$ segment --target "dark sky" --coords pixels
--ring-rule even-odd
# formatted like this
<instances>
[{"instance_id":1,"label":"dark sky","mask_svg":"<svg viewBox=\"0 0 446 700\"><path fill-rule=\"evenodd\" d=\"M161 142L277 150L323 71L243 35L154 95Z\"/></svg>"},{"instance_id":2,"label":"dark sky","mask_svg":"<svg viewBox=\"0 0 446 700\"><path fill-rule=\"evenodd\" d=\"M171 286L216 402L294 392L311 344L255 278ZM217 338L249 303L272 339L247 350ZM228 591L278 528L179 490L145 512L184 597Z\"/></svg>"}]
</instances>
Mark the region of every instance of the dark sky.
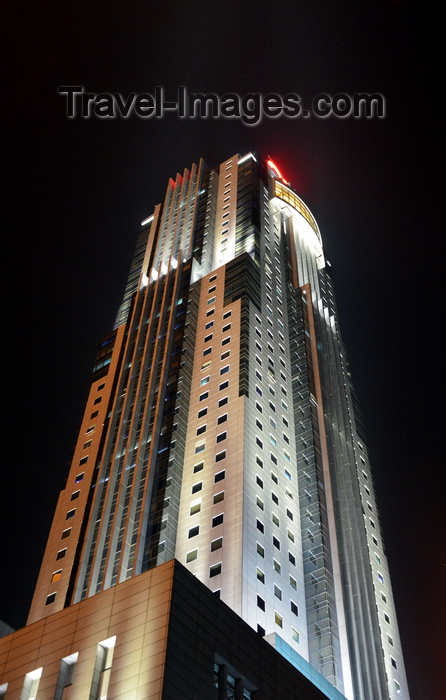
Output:
<instances>
[{"instance_id":1,"label":"dark sky","mask_svg":"<svg viewBox=\"0 0 446 700\"><path fill-rule=\"evenodd\" d=\"M1 106L6 151L5 248L3 271L4 429L0 499L0 617L19 628L25 621L51 520L79 422L97 344L111 328L122 295L140 221L163 199L168 177L203 158L213 166L237 152L271 156L317 217L333 270L343 334L349 352L354 383L363 407L412 700L439 700L445 697L445 623L444 414L440 382L443 375L444 264L443 185L440 179L441 135L439 22L429 2L418 8L406 2L310 1L140 2L118 3L113 0L67 4L53 1L15 4L7 23L8 73ZM387 99L386 119L266 119L251 128L234 119L180 120L173 113L161 119L68 119L58 85L83 85L89 92L152 93L158 84L173 96L181 84L191 92L298 93L308 106L317 93L381 92Z\"/></svg>"}]
</instances>

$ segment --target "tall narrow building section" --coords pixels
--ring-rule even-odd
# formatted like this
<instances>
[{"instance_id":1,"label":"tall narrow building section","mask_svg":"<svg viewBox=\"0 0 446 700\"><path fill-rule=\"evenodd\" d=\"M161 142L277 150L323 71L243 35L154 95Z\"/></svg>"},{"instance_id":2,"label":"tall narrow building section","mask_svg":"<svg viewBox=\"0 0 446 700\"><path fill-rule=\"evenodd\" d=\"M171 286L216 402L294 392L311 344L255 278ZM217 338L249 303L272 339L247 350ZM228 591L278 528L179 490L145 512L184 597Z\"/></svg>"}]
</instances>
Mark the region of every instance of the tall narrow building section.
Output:
<instances>
[{"instance_id":1,"label":"tall narrow building section","mask_svg":"<svg viewBox=\"0 0 446 700\"><path fill-rule=\"evenodd\" d=\"M251 154L233 155L214 170L202 161L168 183L165 199L142 224L129 277L115 327L99 346L85 412L68 478L60 495L29 617L29 625L104 592L175 558L280 652L285 647L304 659L349 700L409 700L387 563L382 541L367 448L339 329L329 263L325 259L320 230L311 212L274 165Z\"/></svg>"}]
</instances>

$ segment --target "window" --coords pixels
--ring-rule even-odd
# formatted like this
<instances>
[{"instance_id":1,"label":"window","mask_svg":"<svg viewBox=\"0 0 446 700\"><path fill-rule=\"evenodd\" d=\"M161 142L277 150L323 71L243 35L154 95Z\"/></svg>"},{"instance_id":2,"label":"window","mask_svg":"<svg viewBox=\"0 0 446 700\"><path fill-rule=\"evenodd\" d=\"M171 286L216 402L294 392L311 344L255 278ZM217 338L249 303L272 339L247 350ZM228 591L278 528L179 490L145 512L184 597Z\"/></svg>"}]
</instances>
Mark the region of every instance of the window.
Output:
<instances>
[{"instance_id":1,"label":"window","mask_svg":"<svg viewBox=\"0 0 446 700\"><path fill-rule=\"evenodd\" d=\"M215 461L216 463L225 459L226 455L226 450L223 451L218 453L217 453L215 457ZM222 478L224 478L223 476Z\"/></svg>"},{"instance_id":2,"label":"window","mask_svg":"<svg viewBox=\"0 0 446 700\"><path fill-rule=\"evenodd\" d=\"M257 543L257 552L263 559L265 553L264 548L258 541Z\"/></svg>"},{"instance_id":3,"label":"window","mask_svg":"<svg viewBox=\"0 0 446 700\"><path fill-rule=\"evenodd\" d=\"M61 578L62 570L58 570L52 574L51 581L49 582L53 583L57 581Z\"/></svg>"},{"instance_id":4,"label":"window","mask_svg":"<svg viewBox=\"0 0 446 700\"><path fill-rule=\"evenodd\" d=\"M257 518L256 523L257 529L262 533L264 533L264 526L262 522L258 519Z\"/></svg>"},{"instance_id":5,"label":"window","mask_svg":"<svg viewBox=\"0 0 446 700\"><path fill-rule=\"evenodd\" d=\"M207 347L203 352L203 356L205 356L211 353L212 351L212 347ZM205 367L203 364L202 369L202 371ZM208 367L210 363L208 363L207 365Z\"/></svg>"},{"instance_id":6,"label":"window","mask_svg":"<svg viewBox=\"0 0 446 700\"><path fill-rule=\"evenodd\" d=\"M35 700L38 690L39 684L43 669L43 666L37 669L27 674L26 674L24 682L23 689L21 695L21 700Z\"/></svg>"},{"instance_id":7,"label":"window","mask_svg":"<svg viewBox=\"0 0 446 700\"><path fill-rule=\"evenodd\" d=\"M279 562L277 560L273 559L273 567L275 571L279 574L281 574L281 566Z\"/></svg>"},{"instance_id":8,"label":"window","mask_svg":"<svg viewBox=\"0 0 446 700\"><path fill-rule=\"evenodd\" d=\"M221 345L223 346L229 343L231 339L231 337L230 336L222 340Z\"/></svg>"},{"instance_id":9,"label":"window","mask_svg":"<svg viewBox=\"0 0 446 700\"><path fill-rule=\"evenodd\" d=\"M222 565L221 562L217 564L210 567L209 573L209 577L211 578L221 574L222 569Z\"/></svg>"},{"instance_id":10,"label":"window","mask_svg":"<svg viewBox=\"0 0 446 700\"><path fill-rule=\"evenodd\" d=\"M218 403L218 407L222 407L222 406L227 404L228 402L228 397L223 397L225 398L220 399Z\"/></svg>"},{"instance_id":11,"label":"window","mask_svg":"<svg viewBox=\"0 0 446 700\"><path fill-rule=\"evenodd\" d=\"M273 491L271 494L271 497L273 501L276 505L279 505L279 500L277 496Z\"/></svg>"},{"instance_id":12,"label":"window","mask_svg":"<svg viewBox=\"0 0 446 700\"><path fill-rule=\"evenodd\" d=\"M216 299L216 297L215 296L211 297L211 298L207 300L207 305L210 305L214 303Z\"/></svg>"},{"instance_id":13,"label":"window","mask_svg":"<svg viewBox=\"0 0 446 700\"><path fill-rule=\"evenodd\" d=\"M231 324L230 323L222 327L222 333L224 333L228 331L231 327Z\"/></svg>"},{"instance_id":14,"label":"window","mask_svg":"<svg viewBox=\"0 0 446 700\"><path fill-rule=\"evenodd\" d=\"M296 629L292 627L291 630L292 634L292 638L295 642L299 643L299 633Z\"/></svg>"},{"instance_id":15,"label":"window","mask_svg":"<svg viewBox=\"0 0 446 700\"><path fill-rule=\"evenodd\" d=\"M378 572L378 580L382 583L384 583L384 578L381 573Z\"/></svg>"},{"instance_id":16,"label":"window","mask_svg":"<svg viewBox=\"0 0 446 700\"><path fill-rule=\"evenodd\" d=\"M259 449L263 449L263 443L257 435L256 438L256 444L261 448Z\"/></svg>"},{"instance_id":17,"label":"window","mask_svg":"<svg viewBox=\"0 0 446 700\"><path fill-rule=\"evenodd\" d=\"M216 527L224 522L224 514L222 513L212 518L212 527Z\"/></svg>"},{"instance_id":18,"label":"window","mask_svg":"<svg viewBox=\"0 0 446 700\"><path fill-rule=\"evenodd\" d=\"M80 460L79 465L80 466L86 463L87 463L88 459L88 456L87 456L85 457L84 457Z\"/></svg>"},{"instance_id":19,"label":"window","mask_svg":"<svg viewBox=\"0 0 446 700\"><path fill-rule=\"evenodd\" d=\"M210 283L216 280L217 279L217 275L213 275L211 278L210 277L208 282Z\"/></svg>"},{"instance_id":20,"label":"window","mask_svg":"<svg viewBox=\"0 0 446 700\"><path fill-rule=\"evenodd\" d=\"M401 693L401 687L399 683L395 680L394 681L394 685L396 693L399 694Z\"/></svg>"},{"instance_id":21,"label":"window","mask_svg":"<svg viewBox=\"0 0 446 700\"><path fill-rule=\"evenodd\" d=\"M282 628L283 626L283 621L281 616L279 613L275 612L275 624Z\"/></svg>"},{"instance_id":22,"label":"window","mask_svg":"<svg viewBox=\"0 0 446 700\"><path fill-rule=\"evenodd\" d=\"M208 412L208 408L207 407L202 409L198 412L198 418L204 417L207 413Z\"/></svg>"},{"instance_id":23,"label":"window","mask_svg":"<svg viewBox=\"0 0 446 700\"><path fill-rule=\"evenodd\" d=\"M216 438L216 443L220 443L222 441L226 440L227 436L227 432L223 432L223 433L218 434Z\"/></svg>"},{"instance_id":24,"label":"window","mask_svg":"<svg viewBox=\"0 0 446 700\"><path fill-rule=\"evenodd\" d=\"M291 520L293 521L293 514L287 507L286 511L287 517Z\"/></svg>"},{"instance_id":25,"label":"window","mask_svg":"<svg viewBox=\"0 0 446 700\"><path fill-rule=\"evenodd\" d=\"M188 534L188 539L192 538L198 535L199 533L199 525L189 529Z\"/></svg>"},{"instance_id":26,"label":"window","mask_svg":"<svg viewBox=\"0 0 446 700\"><path fill-rule=\"evenodd\" d=\"M257 419L256 420L256 427L260 429L261 430L263 430L263 426L261 422Z\"/></svg>"},{"instance_id":27,"label":"window","mask_svg":"<svg viewBox=\"0 0 446 700\"><path fill-rule=\"evenodd\" d=\"M193 485L191 490L192 494L196 493L202 490L202 486L203 482L196 483L198 484Z\"/></svg>"},{"instance_id":28,"label":"window","mask_svg":"<svg viewBox=\"0 0 446 700\"><path fill-rule=\"evenodd\" d=\"M214 495L213 499L213 503L214 505L224 500L225 492L223 491Z\"/></svg>"},{"instance_id":29,"label":"window","mask_svg":"<svg viewBox=\"0 0 446 700\"><path fill-rule=\"evenodd\" d=\"M263 571L257 567L256 571L257 575L257 579L263 584L265 583L265 575Z\"/></svg>"},{"instance_id":30,"label":"window","mask_svg":"<svg viewBox=\"0 0 446 700\"><path fill-rule=\"evenodd\" d=\"M223 360L230 356L230 350L227 351L221 354L220 359L221 360Z\"/></svg>"},{"instance_id":31,"label":"window","mask_svg":"<svg viewBox=\"0 0 446 700\"><path fill-rule=\"evenodd\" d=\"M274 536L273 535L272 542L273 540L273 544L279 551L280 549L280 541Z\"/></svg>"},{"instance_id":32,"label":"window","mask_svg":"<svg viewBox=\"0 0 446 700\"><path fill-rule=\"evenodd\" d=\"M78 657L78 653L76 652L62 659L60 667L56 690L54 694L54 700L63 700L65 693L65 688L72 685L74 673Z\"/></svg>"},{"instance_id":33,"label":"window","mask_svg":"<svg viewBox=\"0 0 446 700\"><path fill-rule=\"evenodd\" d=\"M263 462L256 454L256 463L259 467L263 469Z\"/></svg>"},{"instance_id":34,"label":"window","mask_svg":"<svg viewBox=\"0 0 446 700\"><path fill-rule=\"evenodd\" d=\"M206 336L205 337L203 342L205 343L210 341L213 337L213 334L212 333Z\"/></svg>"},{"instance_id":35,"label":"window","mask_svg":"<svg viewBox=\"0 0 446 700\"><path fill-rule=\"evenodd\" d=\"M94 411L90 416L91 420L92 419L98 416L99 411Z\"/></svg>"},{"instance_id":36,"label":"window","mask_svg":"<svg viewBox=\"0 0 446 700\"><path fill-rule=\"evenodd\" d=\"M288 529L287 532L288 539L293 542L295 541L295 537L293 532L292 531Z\"/></svg>"},{"instance_id":37,"label":"window","mask_svg":"<svg viewBox=\"0 0 446 700\"><path fill-rule=\"evenodd\" d=\"M397 664L396 660L392 657L390 657L391 659L391 663L394 668L397 669Z\"/></svg>"},{"instance_id":38,"label":"window","mask_svg":"<svg viewBox=\"0 0 446 700\"><path fill-rule=\"evenodd\" d=\"M261 596L257 595L257 606L263 611L265 611L265 601Z\"/></svg>"},{"instance_id":39,"label":"window","mask_svg":"<svg viewBox=\"0 0 446 700\"><path fill-rule=\"evenodd\" d=\"M82 474L78 474L75 479L75 483L78 483L82 481L84 477L84 473L80 473Z\"/></svg>"},{"instance_id":40,"label":"window","mask_svg":"<svg viewBox=\"0 0 446 700\"><path fill-rule=\"evenodd\" d=\"M290 603L291 608L291 612L295 615L298 616L298 607L292 600Z\"/></svg>"},{"instance_id":41,"label":"window","mask_svg":"<svg viewBox=\"0 0 446 700\"><path fill-rule=\"evenodd\" d=\"M83 448L83 449L87 449L91 446L92 442L90 439L88 442L84 443Z\"/></svg>"},{"instance_id":42,"label":"window","mask_svg":"<svg viewBox=\"0 0 446 700\"><path fill-rule=\"evenodd\" d=\"M274 595L280 600L282 600L282 591L275 583L274 585Z\"/></svg>"},{"instance_id":43,"label":"window","mask_svg":"<svg viewBox=\"0 0 446 700\"><path fill-rule=\"evenodd\" d=\"M215 285L213 286L212 287L208 289L208 293L211 293L215 291L216 290L216 286Z\"/></svg>"},{"instance_id":44,"label":"window","mask_svg":"<svg viewBox=\"0 0 446 700\"><path fill-rule=\"evenodd\" d=\"M223 423L227 421L228 417L228 415L227 413L218 417L217 422L218 425Z\"/></svg>"},{"instance_id":45,"label":"window","mask_svg":"<svg viewBox=\"0 0 446 700\"><path fill-rule=\"evenodd\" d=\"M229 387L229 381L225 381L219 385L219 391L221 391Z\"/></svg>"},{"instance_id":46,"label":"window","mask_svg":"<svg viewBox=\"0 0 446 700\"><path fill-rule=\"evenodd\" d=\"M196 434L197 436L202 434L205 433L207 428L206 424L204 425L203 425L198 428L197 427Z\"/></svg>"},{"instance_id":47,"label":"window","mask_svg":"<svg viewBox=\"0 0 446 700\"><path fill-rule=\"evenodd\" d=\"M96 698L104 700L107 696L115 643L116 641L116 635L98 644L96 660L90 694L90 698Z\"/></svg>"},{"instance_id":48,"label":"window","mask_svg":"<svg viewBox=\"0 0 446 700\"><path fill-rule=\"evenodd\" d=\"M294 565L295 567L296 563L295 556L290 552L289 551L288 556L290 563Z\"/></svg>"},{"instance_id":49,"label":"window","mask_svg":"<svg viewBox=\"0 0 446 700\"><path fill-rule=\"evenodd\" d=\"M222 375L228 372L229 372L230 366L228 365L220 369L220 375Z\"/></svg>"},{"instance_id":50,"label":"window","mask_svg":"<svg viewBox=\"0 0 446 700\"><path fill-rule=\"evenodd\" d=\"M198 555L198 548L187 553L186 558L186 563L189 563L197 559Z\"/></svg>"},{"instance_id":51,"label":"window","mask_svg":"<svg viewBox=\"0 0 446 700\"><path fill-rule=\"evenodd\" d=\"M260 396L264 395L263 394L262 390L256 385L256 393Z\"/></svg>"},{"instance_id":52,"label":"window","mask_svg":"<svg viewBox=\"0 0 446 700\"><path fill-rule=\"evenodd\" d=\"M256 497L256 503L258 507L262 510L264 510L264 502L258 497Z\"/></svg>"},{"instance_id":53,"label":"window","mask_svg":"<svg viewBox=\"0 0 446 700\"><path fill-rule=\"evenodd\" d=\"M213 551L215 551L221 548L222 548L223 542L223 538L221 537L217 539L212 541L210 546L210 550Z\"/></svg>"},{"instance_id":54,"label":"window","mask_svg":"<svg viewBox=\"0 0 446 700\"><path fill-rule=\"evenodd\" d=\"M286 469L285 468L284 473L285 475L288 480L291 481L292 478L290 472ZM288 494L288 489L287 491L287 496Z\"/></svg>"},{"instance_id":55,"label":"window","mask_svg":"<svg viewBox=\"0 0 446 700\"><path fill-rule=\"evenodd\" d=\"M276 457L273 453L270 453L271 460L276 466L278 463L278 461Z\"/></svg>"},{"instance_id":56,"label":"window","mask_svg":"<svg viewBox=\"0 0 446 700\"><path fill-rule=\"evenodd\" d=\"M224 313L222 318L224 319L222 320L226 319L232 315L232 311L227 311L229 312Z\"/></svg>"},{"instance_id":57,"label":"window","mask_svg":"<svg viewBox=\"0 0 446 700\"><path fill-rule=\"evenodd\" d=\"M384 613L384 618L386 622L386 623L390 624L390 617L386 614L388 613Z\"/></svg>"},{"instance_id":58,"label":"window","mask_svg":"<svg viewBox=\"0 0 446 700\"><path fill-rule=\"evenodd\" d=\"M65 557L66 555L67 550L66 548L57 552L56 561L61 559Z\"/></svg>"},{"instance_id":59,"label":"window","mask_svg":"<svg viewBox=\"0 0 446 700\"><path fill-rule=\"evenodd\" d=\"M204 392L206 393L201 394L199 398L199 400L200 402L206 400L209 396L209 392Z\"/></svg>"},{"instance_id":60,"label":"window","mask_svg":"<svg viewBox=\"0 0 446 700\"><path fill-rule=\"evenodd\" d=\"M199 464L194 465L193 469L193 473L196 473L200 471L204 468L204 462L197 463Z\"/></svg>"},{"instance_id":61,"label":"window","mask_svg":"<svg viewBox=\"0 0 446 700\"><path fill-rule=\"evenodd\" d=\"M45 606L52 604L55 600L56 598L56 594L55 592L47 596L45 604Z\"/></svg>"},{"instance_id":62,"label":"window","mask_svg":"<svg viewBox=\"0 0 446 700\"><path fill-rule=\"evenodd\" d=\"M75 514L76 510L77 509L73 509L69 511L66 516L66 520L73 518Z\"/></svg>"},{"instance_id":63,"label":"window","mask_svg":"<svg viewBox=\"0 0 446 700\"><path fill-rule=\"evenodd\" d=\"M214 323L214 321L210 321L212 322L208 322L205 326L205 330L207 330L213 327Z\"/></svg>"},{"instance_id":64,"label":"window","mask_svg":"<svg viewBox=\"0 0 446 700\"><path fill-rule=\"evenodd\" d=\"M205 443L203 443L201 444L196 446L195 449L195 454L198 454L205 450Z\"/></svg>"},{"instance_id":65,"label":"window","mask_svg":"<svg viewBox=\"0 0 446 700\"><path fill-rule=\"evenodd\" d=\"M85 434L89 434L94 431L95 427L95 425L88 427Z\"/></svg>"},{"instance_id":66,"label":"window","mask_svg":"<svg viewBox=\"0 0 446 700\"><path fill-rule=\"evenodd\" d=\"M271 472L271 479L272 479L274 483L278 484L278 479L275 473L273 472Z\"/></svg>"},{"instance_id":67,"label":"window","mask_svg":"<svg viewBox=\"0 0 446 700\"><path fill-rule=\"evenodd\" d=\"M388 643L392 646L394 645L393 638L389 635L387 635L387 637Z\"/></svg>"},{"instance_id":68,"label":"window","mask_svg":"<svg viewBox=\"0 0 446 700\"><path fill-rule=\"evenodd\" d=\"M200 380L200 386L202 386L210 382L210 376L208 375Z\"/></svg>"},{"instance_id":69,"label":"window","mask_svg":"<svg viewBox=\"0 0 446 700\"><path fill-rule=\"evenodd\" d=\"M102 396L101 396L97 398L96 398L94 402L94 405L96 405L102 401Z\"/></svg>"},{"instance_id":70,"label":"window","mask_svg":"<svg viewBox=\"0 0 446 700\"><path fill-rule=\"evenodd\" d=\"M208 317L214 314L215 313L215 309L212 309L208 311L207 310L206 317Z\"/></svg>"},{"instance_id":71,"label":"window","mask_svg":"<svg viewBox=\"0 0 446 700\"><path fill-rule=\"evenodd\" d=\"M295 578L290 575L289 578L289 582L292 589L297 590L297 582Z\"/></svg>"},{"instance_id":72,"label":"window","mask_svg":"<svg viewBox=\"0 0 446 700\"><path fill-rule=\"evenodd\" d=\"M61 539L65 539L69 537L71 533L71 528L65 529L62 533Z\"/></svg>"},{"instance_id":73,"label":"window","mask_svg":"<svg viewBox=\"0 0 446 700\"><path fill-rule=\"evenodd\" d=\"M270 434L270 441L273 446L276 446L277 444L277 442L273 435Z\"/></svg>"},{"instance_id":74,"label":"window","mask_svg":"<svg viewBox=\"0 0 446 700\"><path fill-rule=\"evenodd\" d=\"M257 475L256 476L256 482L259 487L263 489L264 485L264 483L262 479Z\"/></svg>"}]
</instances>

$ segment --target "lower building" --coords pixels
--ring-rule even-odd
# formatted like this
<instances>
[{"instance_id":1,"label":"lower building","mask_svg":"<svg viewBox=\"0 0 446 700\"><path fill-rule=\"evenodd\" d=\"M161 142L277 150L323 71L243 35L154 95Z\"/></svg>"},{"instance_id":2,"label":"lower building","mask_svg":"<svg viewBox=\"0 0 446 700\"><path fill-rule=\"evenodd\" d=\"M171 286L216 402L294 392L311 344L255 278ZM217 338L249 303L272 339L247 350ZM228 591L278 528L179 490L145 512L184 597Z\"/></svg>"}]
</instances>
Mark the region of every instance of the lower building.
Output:
<instances>
[{"instance_id":1,"label":"lower building","mask_svg":"<svg viewBox=\"0 0 446 700\"><path fill-rule=\"evenodd\" d=\"M166 563L29 625L0 640L0 698L7 700L94 700L105 697L109 700L224 700L344 700L344 696L279 637L273 634L266 641L175 559Z\"/></svg>"}]
</instances>

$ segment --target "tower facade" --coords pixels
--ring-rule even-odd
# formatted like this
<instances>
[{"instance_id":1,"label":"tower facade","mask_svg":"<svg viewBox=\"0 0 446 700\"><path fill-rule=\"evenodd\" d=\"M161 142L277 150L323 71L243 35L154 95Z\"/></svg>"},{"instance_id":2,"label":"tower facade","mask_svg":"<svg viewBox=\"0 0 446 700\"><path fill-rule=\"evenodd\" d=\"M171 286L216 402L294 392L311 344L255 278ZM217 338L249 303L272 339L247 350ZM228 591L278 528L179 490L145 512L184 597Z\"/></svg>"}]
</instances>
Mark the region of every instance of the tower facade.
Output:
<instances>
[{"instance_id":1,"label":"tower facade","mask_svg":"<svg viewBox=\"0 0 446 700\"><path fill-rule=\"evenodd\" d=\"M264 162L251 154L231 157L214 170L202 161L168 183L165 199L142 224L127 285L114 329L99 346L84 416L67 480L61 492L28 620L31 624L175 558L272 644L281 639L350 700L391 700L409 698L391 589L364 435L341 339L329 266L325 259L320 232L313 215L271 161Z\"/></svg>"}]
</instances>

